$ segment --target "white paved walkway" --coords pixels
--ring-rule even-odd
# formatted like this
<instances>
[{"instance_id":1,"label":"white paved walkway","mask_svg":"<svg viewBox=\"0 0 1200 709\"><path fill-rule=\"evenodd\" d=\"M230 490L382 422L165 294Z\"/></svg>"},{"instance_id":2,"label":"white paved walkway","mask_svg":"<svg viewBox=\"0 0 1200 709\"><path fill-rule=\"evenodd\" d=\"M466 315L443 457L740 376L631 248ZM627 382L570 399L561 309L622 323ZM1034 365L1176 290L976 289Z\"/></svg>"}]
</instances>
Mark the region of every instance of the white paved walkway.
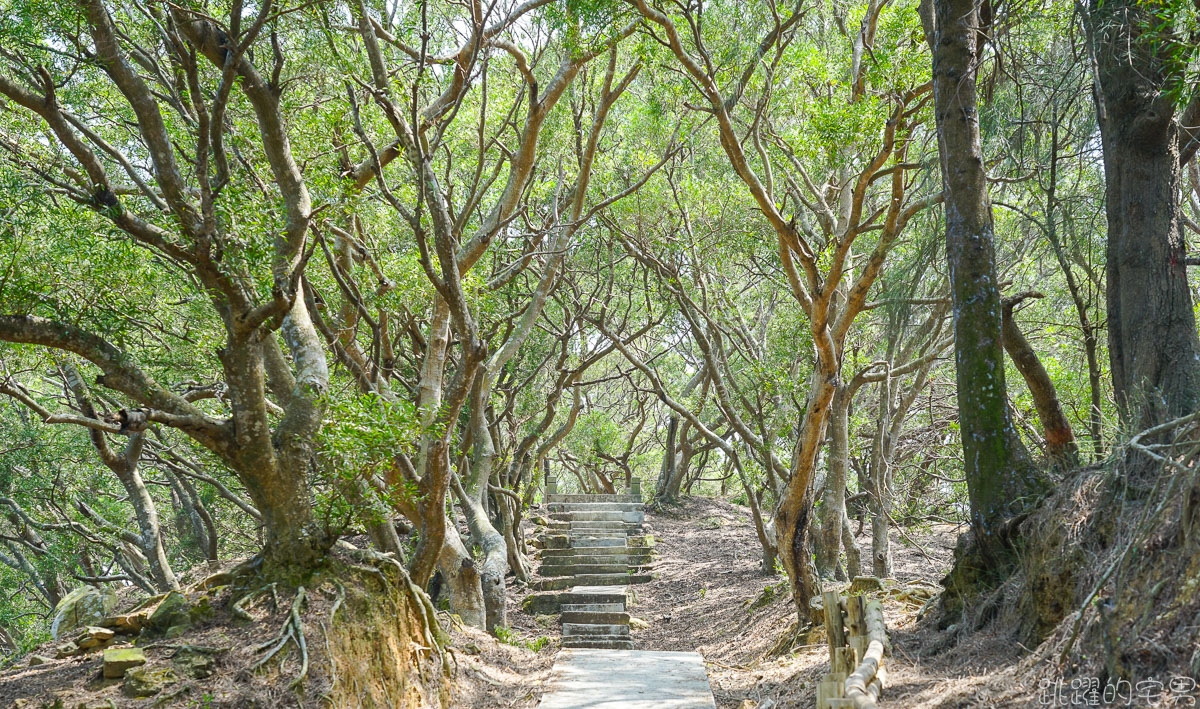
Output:
<instances>
[{"instance_id":1,"label":"white paved walkway","mask_svg":"<svg viewBox=\"0 0 1200 709\"><path fill-rule=\"evenodd\" d=\"M698 653L690 652L566 649L558 655L548 687L538 709L715 709L715 704L702 658Z\"/></svg>"}]
</instances>

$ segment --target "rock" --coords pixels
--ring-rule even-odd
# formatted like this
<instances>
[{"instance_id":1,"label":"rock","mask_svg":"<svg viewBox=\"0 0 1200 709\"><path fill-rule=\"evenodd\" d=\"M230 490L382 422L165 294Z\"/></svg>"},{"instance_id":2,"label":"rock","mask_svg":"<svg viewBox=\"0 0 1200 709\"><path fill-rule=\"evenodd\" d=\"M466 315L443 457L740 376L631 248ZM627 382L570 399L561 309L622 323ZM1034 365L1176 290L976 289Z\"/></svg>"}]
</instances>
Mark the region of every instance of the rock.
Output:
<instances>
[{"instance_id":1,"label":"rock","mask_svg":"<svg viewBox=\"0 0 1200 709\"><path fill-rule=\"evenodd\" d=\"M172 639L182 637L190 628L190 624L181 624L177 625L173 625L161 634L164 639Z\"/></svg>"},{"instance_id":2,"label":"rock","mask_svg":"<svg viewBox=\"0 0 1200 709\"><path fill-rule=\"evenodd\" d=\"M655 537L651 534L645 534L643 535L634 535L628 537L627 546L631 548L651 548L655 546Z\"/></svg>"},{"instance_id":3,"label":"rock","mask_svg":"<svg viewBox=\"0 0 1200 709\"><path fill-rule=\"evenodd\" d=\"M132 609L129 612L131 613L144 610L148 611L156 607L164 599L171 593L169 592L152 596L145 599Z\"/></svg>"},{"instance_id":4,"label":"rock","mask_svg":"<svg viewBox=\"0 0 1200 709\"><path fill-rule=\"evenodd\" d=\"M216 662L213 654L189 648L182 648L173 656L172 661L175 667L184 675L196 679L204 679L212 675Z\"/></svg>"},{"instance_id":5,"label":"rock","mask_svg":"<svg viewBox=\"0 0 1200 709\"><path fill-rule=\"evenodd\" d=\"M119 633L126 634L137 634L144 628L147 623L149 618L149 614L143 611L139 612L118 615L108 616L99 621L97 625L114 630Z\"/></svg>"},{"instance_id":6,"label":"rock","mask_svg":"<svg viewBox=\"0 0 1200 709\"><path fill-rule=\"evenodd\" d=\"M30 667L40 666L52 661L52 658L42 655L33 654L28 657L27 664Z\"/></svg>"},{"instance_id":7,"label":"rock","mask_svg":"<svg viewBox=\"0 0 1200 709\"><path fill-rule=\"evenodd\" d=\"M181 593L173 591L168 593L149 617L144 630L149 633L161 635L180 627L184 629L191 625L190 615L191 607L186 597Z\"/></svg>"},{"instance_id":8,"label":"rock","mask_svg":"<svg viewBox=\"0 0 1200 709\"><path fill-rule=\"evenodd\" d=\"M636 617L631 616L629 619L629 626L634 629L646 629L650 627L650 623L643 619Z\"/></svg>"},{"instance_id":9,"label":"rock","mask_svg":"<svg viewBox=\"0 0 1200 709\"><path fill-rule=\"evenodd\" d=\"M822 598L819 596L815 596L809 600L810 619L813 625L818 626L823 626L825 617L825 612Z\"/></svg>"},{"instance_id":10,"label":"rock","mask_svg":"<svg viewBox=\"0 0 1200 709\"><path fill-rule=\"evenodd\" d=\"M530 522L535 525L544 527L548 527L550 523L549 519L544 516L538 515L529 518Z\"/></svg>"},{"instance_id":11,"label":"rock","mask_svg":"<svg viewBox=\"0 0 1200 709\"><path fill-rule=\"evenodd\" d=\"M882 584L879 578L872 576L856 576L853 580L849 589L849 595L861 595L875 592L883 590Z\"/></svg>"},{"instance_id":12,"label":"rock","mask_svg":"<svg viewBox=\"0 0 1200 709\"><path fill-rule=\"evenodd\" d=\"M72 641L81 649L92 649L103 645L112 640L115 635L114 631L107 628L95 626L86 626L79 631L76 635L72 637Z\"/></svg>"},{"instance_id":13,"label":"rock","mask_svg":"<svg viewBox=\"0 0 1200 709\"><path fill-rule=\"evenodd\" d=\"M72 642L68 642L56 646L55 651L55 658L58 659L75 656L81 653L81 649Z\"/></svg>"},{"instance_id":14,"label":"rock","mask_svg":"<svg viewBox=\"0 0 1200 709\"><path fill-rule=\"evenodd\" d=\"M103 657L103 677L110 679L115 679L123 677L128 669L146 664L146 657L142 649L133 647L126 648L113 648L105 650Z\"/></svg>"},{"instance_id":15,"label":"rock","mask_svg":"<svg viewBox=\"0 0 1200 709\"><path fill-rule=\"evenodd\" d=\"M526 597L522 602L522 609L529 614L540 615L557 613L559 611L560 601L559 592L536 592Z\"/></svg>"},{"instance_id":16,"label":"rock","mask_svg":"<svg viewBox=\"0 0 1200 709\"><path fill-rule=\"evenodd\" d=\"M55 640L59 640L72 630L81 626L95 624L113 611L117 602L116 593L110 589L101 590L91 586L83 586L73 591L63 598L56 607L51 625L51 635Z\"/></svg>"},{"instance_id":17,"label":"rock","mask_svg":"<svg viewBox=\"0 0 1200 709\"><path fill-rule=\"evenodd\" d=\"M190 625L198 624L211 619L215 616L215 611L212 605L212 599L208 594L199 596L190 600L190 607L187 613L187 617Z\"/></svg>"},{"instance_id":18,"label":"rock","mask_svg":"<svg viewBox=\"0 0 1200 709\"><path fill-rule=\"evenodd\" d=\"M159 693L180 679L170 667L137 667L126 671L122 691L127 697L138 698L149 697Z\"/></svg>"}]
</instances>

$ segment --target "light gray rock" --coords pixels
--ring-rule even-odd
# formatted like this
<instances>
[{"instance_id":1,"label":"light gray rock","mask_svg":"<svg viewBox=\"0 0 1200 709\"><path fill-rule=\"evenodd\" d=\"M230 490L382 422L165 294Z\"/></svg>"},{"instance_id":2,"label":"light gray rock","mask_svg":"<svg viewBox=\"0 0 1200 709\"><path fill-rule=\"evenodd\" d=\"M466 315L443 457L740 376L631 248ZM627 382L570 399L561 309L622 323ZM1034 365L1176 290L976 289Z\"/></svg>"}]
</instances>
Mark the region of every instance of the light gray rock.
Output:
<instances>
[{"instance_id":1,"label":"light gray rock","mask_svg":"<svg viewBox=\"0 0 1200 709\"><path fill-rule=\"evenodd\" d=\"M100 589L90 586L83 586L74 590L62 599L56 607L50 628L53 639L59 640L78 627L88 625L94 625L111 613L117 603L116 593L110 589Z\"/></svg>"}]
</instances>

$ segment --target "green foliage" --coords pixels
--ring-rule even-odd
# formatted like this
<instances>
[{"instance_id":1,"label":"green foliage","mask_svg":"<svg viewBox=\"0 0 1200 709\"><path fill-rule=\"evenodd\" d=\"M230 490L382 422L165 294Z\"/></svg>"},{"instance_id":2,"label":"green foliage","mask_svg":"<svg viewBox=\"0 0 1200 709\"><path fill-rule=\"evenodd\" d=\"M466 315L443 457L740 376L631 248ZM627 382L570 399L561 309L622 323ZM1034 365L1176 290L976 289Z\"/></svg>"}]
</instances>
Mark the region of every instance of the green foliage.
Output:
<instances>
[{"instance_id":1,"label":"green foliage","mask_svg":"<svg viewBox=\"0 0 1200 709\"><path fill-rule=\"evenodd\" d=\"M550 644L550 638L547 636L537 636L536 638L528 639L523 638L518 632L507 626L497 626L494 631L495 636L502 642L506 644L527 649L534 652L539 652Z\"/></svg>"}]
</instances>

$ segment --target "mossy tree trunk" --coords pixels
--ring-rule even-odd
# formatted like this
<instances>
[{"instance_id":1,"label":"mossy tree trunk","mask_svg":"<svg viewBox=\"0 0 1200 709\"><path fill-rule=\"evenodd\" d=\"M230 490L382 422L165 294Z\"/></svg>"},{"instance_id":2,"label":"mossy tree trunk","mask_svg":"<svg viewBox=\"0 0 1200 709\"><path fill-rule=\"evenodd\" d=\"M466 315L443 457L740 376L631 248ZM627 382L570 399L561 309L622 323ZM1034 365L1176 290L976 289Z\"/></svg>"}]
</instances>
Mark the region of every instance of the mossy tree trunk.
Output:
<instances>
[{"instance_id":1,"label":"mossy tree trunk","mask_svg":"<svg viewBox=\"0 0 1200 709\"><path fill-rule=\"evenodd\" d=\"M1002 311L995 264L993 217L980 138L976 83L985 29L981 22L980 7L975 0L925 0L921 7L926 36L933 55L934 108L944 184L946 240L953 313L958 407L972 528L984 558L1005 556L1002 523L1030 503L1043 489L1042 481L1015 429L1008 410L1001 336Z\"/></svg>"},{"instance_id":2,"label":"mossy tree trunk","mask_svg":"<svg viewBox=\"0 0 1200 709\"><path fill-rule=\"evenodd\" d=\"M1142 429L1195 410L1200 402L1200 348L1185 264L1185 246L1181 217L1181 166L1195 149L1195 140L1181 125L1195 125L1193 105L1179 121L1172 93L1184 79L1169 67L1177 61L1178 39L1157 34L1156 4L1117 0L1092 4L1087 24L1095 55L1098 86L1095 95L1103 145L1108 231L1106 262L1109 355L1116 399L1123 419Z\"/></svg>"}]
</instances>

